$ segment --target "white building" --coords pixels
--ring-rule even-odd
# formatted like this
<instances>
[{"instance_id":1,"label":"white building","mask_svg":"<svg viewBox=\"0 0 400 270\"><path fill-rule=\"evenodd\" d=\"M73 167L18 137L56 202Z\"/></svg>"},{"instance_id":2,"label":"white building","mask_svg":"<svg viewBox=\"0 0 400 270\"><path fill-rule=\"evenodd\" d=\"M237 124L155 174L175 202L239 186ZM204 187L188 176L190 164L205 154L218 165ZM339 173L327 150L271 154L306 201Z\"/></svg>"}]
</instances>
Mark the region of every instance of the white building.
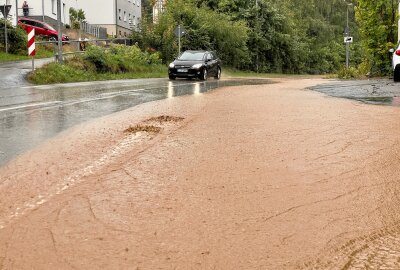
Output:
<instances>
[{"instance_id":1,"label":"white building","mask_svg":"<svg viewBox=\"0 0 400 270\"><path fill-rule=\"evenodd\" d=\"M98 25L107 29L107 33L110 35L121 37L127 36L133 30L137 29L141 19L141 0L104 0L100 1L92 0L68 0L75 3L74 8L84 10L87 22L91 24Z\"/></svg>"},{"instance_id":2,"label":"white building","mask_svg":"<svg viewBox=\"0 0 400 270\"><path fill-rule=\"evenodd\" d=\"M86 20L89 24L96 25L106 28L109 35L121 37L128 36L132 30L135 30L139 24L141 19L141 0L61 0L62 4L61 11L62 24L71 24L69 18L69 8L81 9L85 12ZM26 0L29 7L29 15L28 17L47 22L48 24L56 25L57 17L57 0ZM16 11L15 7L18 3L18 17L24 16L22 8L23 0L0 0L0 5L8 4L12 5L10 13L11 20L16 24Z\"/></svg>"},{"instance_id":3,"label":"white building","mask_svg":"<svg viewBox=\"0 0 400 270\"><path fill-rule=\"evenodd\" d=\"M153 22L156 23L160 14L164 11L167 0L157 0L154 2L153 9Z\"/></svg>"}]
</instances>

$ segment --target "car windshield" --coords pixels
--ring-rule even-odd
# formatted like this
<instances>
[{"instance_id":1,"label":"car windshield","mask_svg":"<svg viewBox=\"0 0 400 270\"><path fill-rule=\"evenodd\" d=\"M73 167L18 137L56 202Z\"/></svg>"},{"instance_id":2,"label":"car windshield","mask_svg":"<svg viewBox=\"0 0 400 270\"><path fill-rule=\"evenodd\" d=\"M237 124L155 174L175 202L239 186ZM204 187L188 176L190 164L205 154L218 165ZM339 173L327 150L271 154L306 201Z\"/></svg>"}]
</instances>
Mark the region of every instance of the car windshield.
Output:
<instances>
[{"instance_id":1,"label":"car windshield","mask_svg":"<svg viewBox=\"0 0 400 270\"><path fill-rule=\"evenodd\" d=\"M43 23L44 27L50 30L55 31L57 31L55 29L46 23Z\"/></svg>"},{"instance_id":2,"label":"car windshield","mask_svg":"<svg viewBox=\"0 0 400 270\"><path fill-rule=\"evenodd\" d=\"M189 61L199 61L203 60L205 52L199 52L187 51L183 53L182 53L178 59L178 60Z\"/></svg>"}]
</instances>

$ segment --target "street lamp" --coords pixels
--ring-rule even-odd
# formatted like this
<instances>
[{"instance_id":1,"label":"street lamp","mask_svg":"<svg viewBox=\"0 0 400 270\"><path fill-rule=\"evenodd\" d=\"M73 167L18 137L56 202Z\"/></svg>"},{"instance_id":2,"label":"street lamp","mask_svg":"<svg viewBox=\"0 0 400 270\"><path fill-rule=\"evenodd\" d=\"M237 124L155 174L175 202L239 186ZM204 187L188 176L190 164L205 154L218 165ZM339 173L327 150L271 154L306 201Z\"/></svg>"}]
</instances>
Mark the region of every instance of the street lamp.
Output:
<instances>
[{"instance_id":1,"label":"street lamp","mask_svg":"<svg viewBox=\"0 0 400 270\"><path fill-rule=\"evenodd\" d=\"M347 3L346 1L347 7L347 18L346 23L345 36L348 37L350 33L349 24L349 6L350 6L354 5L351 3ZM349 68L349 57L350 51L349 44L351 43L346 41L346 68Z\"/></svg>"}]
</instances>

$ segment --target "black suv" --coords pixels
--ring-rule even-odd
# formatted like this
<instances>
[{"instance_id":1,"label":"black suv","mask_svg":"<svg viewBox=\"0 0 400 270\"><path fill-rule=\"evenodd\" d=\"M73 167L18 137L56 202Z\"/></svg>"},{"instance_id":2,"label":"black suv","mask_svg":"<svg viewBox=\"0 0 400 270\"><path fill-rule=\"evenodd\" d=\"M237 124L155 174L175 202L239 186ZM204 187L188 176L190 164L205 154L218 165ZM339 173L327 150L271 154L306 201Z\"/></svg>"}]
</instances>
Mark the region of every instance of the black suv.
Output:
<instances>
[{"instance_id":1,"label":"black suv","mask_svg":"<svg viewBox=\"0 0 400 270\"><path fill-rule=\"evenodd\" d=\"M184 52L176 59L172 62L169 66L168 72L170 80L174 80L178 77L183 78L198 78L202 80L207 80L208 76L214 76L215 79L220 79L221 75L221 62L214 52L210 51L199 51L189 50Z\"/></svg>"}]
</instances>

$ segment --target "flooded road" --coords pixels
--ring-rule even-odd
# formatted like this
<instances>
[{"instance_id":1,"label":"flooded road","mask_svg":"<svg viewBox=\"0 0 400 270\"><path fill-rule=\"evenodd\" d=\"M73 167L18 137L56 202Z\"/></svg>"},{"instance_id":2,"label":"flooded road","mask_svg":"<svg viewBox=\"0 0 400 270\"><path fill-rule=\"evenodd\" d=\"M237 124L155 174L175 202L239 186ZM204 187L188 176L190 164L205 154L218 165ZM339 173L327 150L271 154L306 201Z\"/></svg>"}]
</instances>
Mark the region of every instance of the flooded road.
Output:
<instances>
[{"instance_id":1,"label":"flooded road","mask_svg":"<svg viewBox=\"0 0 400 270\"><path fill-rule=\"evenodd\" d=\"M314 78L301 80L296 78L265 85L229 87L202 95L172 98L146 103L81 124L46 141L31 151L27 151L0 168L0 268L9 269L300 269L400 269L400 212L400 169L400 109L393 106L373 106L341 98L332 98L314 91L304 91L307 87L335 82ZM129 127L153 128L136 133L126 132ZM73 106L88 107L87 102ZM198 82L178 81L177 84ZM111 97L107 102L116 103ZM192 85L187 91L195 91ZM102 99L101 91L96 95Z\"/></svg>"},{"instance_id":2,"label":"flooded road","mask_svg":"<svg viewBox=\"0 0 400 270\"><path fill-rule=\"evenodd\" d=\"M90 82L50 86L29 86L14 88L0 88L0 166L16 156L63 131L73 126L89 120L127 109L142 103L185 95L197 95L219 87L252 84L266 84L271 82L266 80L210 80L206 82L197 81L179 80L172 82L165 79L145 79L136 81L129 80L123 81L101 82L94 83Z\"/></svg>"}]
</instances>

